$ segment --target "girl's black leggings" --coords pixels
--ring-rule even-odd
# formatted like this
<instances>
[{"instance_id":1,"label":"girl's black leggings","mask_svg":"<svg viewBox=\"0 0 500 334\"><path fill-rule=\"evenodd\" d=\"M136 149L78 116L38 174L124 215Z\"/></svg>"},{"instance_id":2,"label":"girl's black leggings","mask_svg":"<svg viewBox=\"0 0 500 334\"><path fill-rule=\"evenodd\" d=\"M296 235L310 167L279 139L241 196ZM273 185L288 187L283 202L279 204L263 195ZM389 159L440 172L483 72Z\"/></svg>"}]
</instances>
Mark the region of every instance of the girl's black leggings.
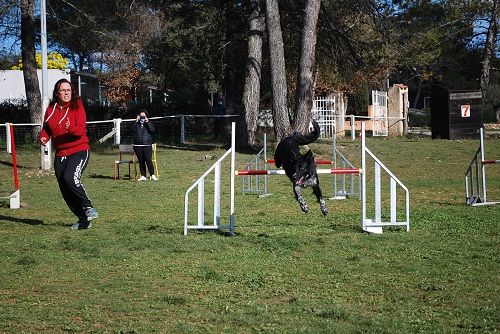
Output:
<instances>
[{"instance_id":1,"label":"girl's black leggings","mask_svg":"<svg viewBox=\"0 0 500 334\"><path fill-rule=\"evenodd\" d=\"M60 190L65 201L71 211L79 218L86 218L84 208L93 206L81 181L81 177L88 164L90 156L90 152L85 150L63 157L56 156L54 160L54 166L56 178L58 182Z\"/></svg>"}]
</instances>

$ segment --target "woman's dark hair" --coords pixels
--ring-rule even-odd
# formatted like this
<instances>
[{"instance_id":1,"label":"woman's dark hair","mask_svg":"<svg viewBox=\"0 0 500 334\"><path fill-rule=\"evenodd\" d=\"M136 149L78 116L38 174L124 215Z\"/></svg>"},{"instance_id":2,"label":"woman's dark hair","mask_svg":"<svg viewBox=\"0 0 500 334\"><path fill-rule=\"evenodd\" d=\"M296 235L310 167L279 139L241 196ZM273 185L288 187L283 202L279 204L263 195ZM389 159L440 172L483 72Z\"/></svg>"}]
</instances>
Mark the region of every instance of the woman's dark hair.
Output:
<instances>
[{"instance_id":1,"label":"woman's dark hair","mask_svg":"<svg viewBox=\"0 0 500 334\"><path fill-rule=\"evenodd\" d=\"M54 88L52 98L49 104L49 106L53 105L58 102L58 92L62 83L67 83L70 85L71 89L71 96L70 107L73 108L77 108L78 104L78 102L80 99L77 92L72 83L68 80L64 78L58 80L55 85Z\"/></svg>"},{"instance_id":2,"label":"woman's dark hair","mask_svg":"<svg viewBox=\"0 0 500 334\"><path fill-rule=\"evenodd\" d=\"M139 109L137 115L140 115L140 113L144 112L147 118L148 117L149 117L148 113L146 109Z\"/></svg>"}]
</instances>

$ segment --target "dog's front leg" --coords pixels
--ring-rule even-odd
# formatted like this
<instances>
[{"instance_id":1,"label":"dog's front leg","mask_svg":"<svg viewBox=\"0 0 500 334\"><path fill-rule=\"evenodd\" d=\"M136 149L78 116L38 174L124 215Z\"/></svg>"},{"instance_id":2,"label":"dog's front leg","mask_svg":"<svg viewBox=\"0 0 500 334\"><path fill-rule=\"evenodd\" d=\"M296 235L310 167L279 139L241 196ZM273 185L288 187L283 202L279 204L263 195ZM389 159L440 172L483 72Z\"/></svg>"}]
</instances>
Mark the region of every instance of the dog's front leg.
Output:
<instances>
[{"instance_id":1,"label":"dog's front leg","mask_svg":"<svg viewBox=\"0 0 500 334\"><path fill-rule=\"evenodd\" d=\"M319 185L319 179L316 184L313 187L313 192L317 198L320 204L320 208L322 213L325 215L329 214L328 213L328 209L327 209L325 200L323 199L322 192Z\"/></svg>"},{"instance_id":2,"label":"dog's front leg","mask_svg":"<svg viewBox=\"0 0 500 334\"><path fill-rule=\"evenodd\" d=\"M294 185L293 188L296 200L299 202L301 208L304 213L308 213L309 209L307 204L305 200L301 194L301 187L298 185Z\"/></svg>"}]
</instances>

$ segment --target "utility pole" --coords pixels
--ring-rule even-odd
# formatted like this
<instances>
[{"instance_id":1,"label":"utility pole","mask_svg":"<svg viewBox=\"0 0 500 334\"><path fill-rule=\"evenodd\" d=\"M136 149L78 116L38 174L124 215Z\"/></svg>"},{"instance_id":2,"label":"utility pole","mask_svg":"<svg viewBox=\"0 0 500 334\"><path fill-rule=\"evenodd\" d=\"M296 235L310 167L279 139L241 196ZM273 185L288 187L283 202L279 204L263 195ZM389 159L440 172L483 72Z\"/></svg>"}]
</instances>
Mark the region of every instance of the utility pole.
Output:
<instances>
[{"instance_id":1,"label":"utility pole","mask_svg":"<svg viewBox=\"0 0 500 334\"><path fill-rule=\"evenodd\" d=\"M48 72L47 39L46 16L46 0L41 0L41 43L42 65L42 110L41 114L42 116L41 123L42 131L45 112L49 104L48 89ZM48 141L46 146L41 146L41 170L47 170L51 169L51 141Z\"/></svg>"}]
</instances>

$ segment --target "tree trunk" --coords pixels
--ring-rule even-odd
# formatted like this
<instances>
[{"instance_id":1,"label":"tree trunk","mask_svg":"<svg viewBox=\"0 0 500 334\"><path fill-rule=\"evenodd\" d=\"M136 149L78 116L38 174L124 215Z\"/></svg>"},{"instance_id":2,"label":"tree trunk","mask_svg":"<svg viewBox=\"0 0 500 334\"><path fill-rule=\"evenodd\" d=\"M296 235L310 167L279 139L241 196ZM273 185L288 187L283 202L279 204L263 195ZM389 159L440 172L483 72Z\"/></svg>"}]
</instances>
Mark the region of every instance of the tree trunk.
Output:
<instances>
[{"instance_id":1,"label":"tree trunk","mask_svg":"<svg viewBox=\"0 0 500 334\"><path fill-rule=\"evenodd\" d=\"M313 103L314 82L315 51L317 36L317 24L321 0L308 0L306 6L304 18L304 23L302 37L302 48L297 81L298 85L296 96L296 104L297 108L296 117L294 124L294 130L300 132L305 133L312 116L311 111Z\"/></svg>"},{"instance_id":2,"label":"tree trunk","mask_svg":"<svg viewBox=\"0 0 500 334\"><path fill-rule=\"evenodd\" d=\"M284 50L282 33L280 24L280 20L278 4L278 0L266 0L266 19L269 43L270 58L273 101L273 116L276 138L278 141L290 134L291 130L287 104L287 84L285 66Z\"/></svg>"},{"instance_id":3,"label":"tree trunk","mask_svg":"<svg viewBox=\"0 0 500 334\"><path fill-rule=\"evenodd\" d=\"M21 10L21 51L23 66L23 72L27 103L31 123L41 123L42 115L41 95L37 73L35 42L35 35L34 6L34 0L21 0L20 6Z\"/></svg>"},{"instance_id":4,"label":"tree trunk","mask_svg":"<svg viewBox=\"0 0 500 334\"><path fill-rule=\"evenodd\" d=\"M491 15L487 36L485 44L484 53L482 63L482 70L480 82L480 88L483 95L483 102L485 100L485 96L490 80L490 75L491 61L493 50L495 45L495 41L498 28L498 21L500 18L500 7L498 4L498 0L494 0Z\"/></svg>"},{"instance_id":5,"label":"tree trunk","mask_svg":"<svg viewBox=\"0 0 500 334\"><path fill-rule=\"evenodd\" d=\"M260 101L261 68L262 62L262 39L265 27L265 18L261 4L261 0L251 0L252 9L250 14L249 23L248 52L245 83L243 94L243 99L246 133L246 145L255 146L255 134L257 127L257 121Z\"/></svg>"}]
</instances>

